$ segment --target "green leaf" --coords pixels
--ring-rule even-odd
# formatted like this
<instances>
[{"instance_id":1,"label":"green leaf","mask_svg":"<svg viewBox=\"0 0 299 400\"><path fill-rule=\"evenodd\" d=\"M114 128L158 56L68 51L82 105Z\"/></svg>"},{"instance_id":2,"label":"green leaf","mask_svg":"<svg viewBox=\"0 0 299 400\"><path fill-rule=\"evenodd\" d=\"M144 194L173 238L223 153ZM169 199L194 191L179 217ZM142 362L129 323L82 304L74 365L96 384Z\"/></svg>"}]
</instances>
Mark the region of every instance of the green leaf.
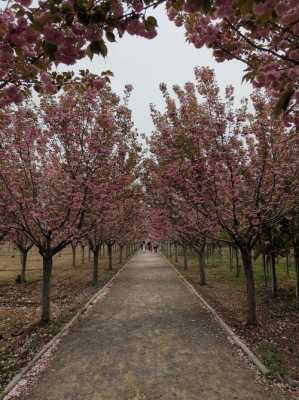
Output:
<instances>
[{"instance_id":1,"label":"green leaf","mask_svg":"<svg viewBox=\"0 0 299 400\"><path fill-rule=\"evenodd\" d=\"M45 41L43 45L44 49L46 53L50 58L51 59L53 59L57 50L57 45L53 43L47 42Z\"/></svg>"},{"instance_id":2,"label":"green leaf","mask_svg":"<svg viewBox=\"0 0 299 400\"><path fill-rule=\"evenodd\" d=\"M72 13L68 13L70 14L66 14L65 19L67 25L70 26L72 25L74 18L74 14Z\"/></svg>"},{"instance_id":3,"label":"green leaf","mask_svg":"<svg viewBox=\"0 0 299 400\"><path fill-rule=\"evenodd\" d=\"M105 11L103 7L99 6L97 6L93 11L90 18L91 23L100 23L105 21L106 19L106 15L107 11Z\"/></svg>"},{"instance_id":4,"label":"green leaf","mask_svg":"<svg viewBox=\"0 0 299 400\"><path fill-rule=\"evenodd\" d=\"M91 60L93 59L94 53L91 48L90 45L89 45L86 50L86 54L90 59Z\"/></svg>"},{"instance_id":5,"label":"green leaf","mask_svg":"<svg viewBox=\"0 0 299 400\"><path fill-rule=\"evenodd\" d=\"M75 0L74 4L74 8L77 12L78 11L86 12L87 7L86 0Z\"/></svg>"},{"instance_id":6,"label":"green leaf","mask_svg":"<svg viewBox=\"0 0 299 400\"><path fill-rule=\"evenodd\" d=\"M144 24L145 22L145 26L148 31L153 31L158 25L156 18L152 16L149 16L149 17L145 19Z\"/></svg>"},{"instance_id":7,"label":"green leaf","mask_svg":"<svg viewBox=\"0 0 299 400\"><path fill-rule=\"evenodd\" d=\"M90 16L85 10L83 11L79 11L78 10L77 17L79 21L80 22L85 25L88 25L90 21Z\"/></svg>"},{"instance_id":8,"label":"green leaf","mask_svg":"<svg viewBox=\"0 0 299 400\"><path fill-rule=\"evenodd\" d=\"M255 72L254 71L250 71L246 73L242 78L242 84L244 81L251 82L254 80L255 76Z\"/></svg>"},{"instance_id":9,"label":"green leaf","mask_svg":"<svg viewBox=\"0 0 299 400\"><path fill-rule=\"evenodd\" d=\"M181 0L173 0L172 3L171 2L173 8L178 11L181 11L183 7L183 1Z\"/></svg>"},{"instance_id":10,"label":"green leaf","mask_svg":"<svg viewBox=\"0 0 299 400\"><path fill-rule=\"evenodd\" d=\"M88 47L89 47L93 54L100 54L104 57L106 57L108 52L108 50L103 39L99 39L101 40L92 41Z\"/></svg>"},{"instance_id":11,"label":"green leaf","mask_svg":"<svg viewBox=\"0 0 299 400\"><path fill-rule=\"evenodd\" d=\"M70 4L64 3L61 8L61 12L64 14L72 13L73 11L73 9Z\"/></svg>"},{"instance_id":12,"label":"green leaf","mask_svg":"<svg viewBox=\"0 0 299 400\"><path fill-rule=\"evenodd\" d=\"M286 112L292 97L294 93L294 91L293 89L289 89L283 93L280 97L277 103L274 108L273 113L275 117L277 117L282 113Z\"/></svg>"},{"instance_id":13,"label":"green leaf","mask_svg":"<svg viewBox=\"0 0 299 400\"><path fill-rule=\"evenodd\" d=\"M106 36L108 41L110 42L114 42L116 41L114 33L110 31L106 31Z\"/></svg>"},{"instance_id":14,"label":"green leaf","mask_svg":"<svg viewBox=\"0 0 299 400\"><path fill-rule=\"evenodd\" d=\"M190 6L193 11L193 12L200 11L207 13L211 10L212 6L212 1L210 0L188 0L187 2Z\"/></svg>"}]
</instances>

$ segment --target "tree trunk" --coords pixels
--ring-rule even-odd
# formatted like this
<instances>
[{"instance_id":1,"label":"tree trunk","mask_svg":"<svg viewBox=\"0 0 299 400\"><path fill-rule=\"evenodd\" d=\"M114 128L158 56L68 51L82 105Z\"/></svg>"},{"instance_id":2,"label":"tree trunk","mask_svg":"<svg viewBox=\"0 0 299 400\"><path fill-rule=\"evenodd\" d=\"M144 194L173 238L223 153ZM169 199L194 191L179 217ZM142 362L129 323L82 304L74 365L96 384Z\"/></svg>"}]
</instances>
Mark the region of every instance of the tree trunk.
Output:
<instances>
[{"instance_id":1,"label":"tree trunk","mask_svg":"<svg viewBox=\"0 0 299 400\"><path fill-rule=\"evenodd\" d=\"M202 285L202 286L207 284L206 268L205 257L205 244L203 244L199 250L197 252L198 256L199 270L199 277L200 279L199 284Z\"/></svg>"},{"instance_id":2,"label":"tree trunk","mask_svg":"<svg viewBox=\"0 0 299 400\"><path fill-rule=\"evenodd\" d=\"M275 298L277 294L277 282L276 265L276 256L273 254L271 254L271 262L272 280L272 293Z\"/></svg>"},{"instance_id":3,"label":"tree trunk","mask_svg":"<svg viewBox=\"0 0 299 400\"><path fill-rule=\"evenodd\" d=\"M28 250L23 250L19 249L20 253L21 269L21 283L25 283L26 281L26 274L27 260Z\"/></svg>"},{"instance_id":4,"label":"tree trunk","mask_svg":"<svg viewBox=\"0 0 299 400\"><path fill-rule=\"evenodd\" d=\"M175 246L175 263L178 263L178 250L176 242L174 246Z\"/></svg>"},{"instance_id":5,"label":"tree trunk","mask_svg":"<svg viewBox=\"0 0 299 400\"><path fill-rule=\"evenodd\" d=\"M296 296L298 307L299 305L299 249L294 248L294 254L295 266L296 280L295 282Z\"/></svg>"},{"instance_id":6,"label":"tree trunk","mask_svg":"<svg viewBox=\"0 0 299 400\"><path fill-rule=\"evenodd\" d=\"M85 246L81 246L82 252L82 257L81 262L82 260L82 265L86 264L85 263Z\"/></svg>"},{"instance_id":7,"label":"tree trunk","mask_svg":"<svg viewBox=\"0 0 299 400\"><path fill-rule=\"evenodd\" d=\"M89 245L88 250L88 262L90 265L91 259L91 249Z\"/></svg>"},{"instance_id":8,"label":"tree trunk","mask_svg":"<svg viewBox=\"0 0 299 400\"><path fill-rule=\"evenodd\" d=\"M93 285L96 285L98 282L98 274L99 262L99 258L100 246L98 245L96 245L93 250L93 276L92 281Z\"/></svg>"},{"instance_id":9,"label":"tree trunk","mask_svg":"<svg viewBox=\"0 0 299 400\"><path fill-rule=\"evenodd\" d=\"M122 264L123 260L123 245L120 245L119 248L119 264Z\"/></svg>"},{"instance_id":10,"label":"tree trunk","mask_svg":"<svg viewBox=\"0 0 299 400\"><path fill-rule=\"evenodd\" d=\"M236 277L239 278L240 276L240 267L239 256L239 252L238 248L235 248L236 265Z\"/></svg>"},{"instance_id":11,"label":"tree trunk","mask_svg":"<svg viewBox=\"0 0 299 400\"><path fill-rule=\"evenodd\" d=\"M286 256L286 271L288 278L289 276L289 253L287 253Z\"/></svg>"},{"instance_id":12,"label":"tree trunk","mask_svg":"<svg viewBox=\"0 0 299 400\"><path fill-rule=\"evenodd\" d=\"M255 286L254 273L252 261L251 251L245 248L241 248L241 252L246 280L247 292L247 325L255 325L257 324L256 301Z\"/></svg>"},{"instance_id":13,"label":"tree trunk","mask_svg":"<svg viewBox=\"0 0 299 400\"><path fill-rule=\"evenodd\" d=\"M187 252L187 246L183 246L183 250L184 264L184 270L187 270L188 268Z\"/></svg>"},{"instance_id":14,"label":"tree trunk","mask_svg":"<svg viewBox=\"0 0 299 400\"><path fill-rule=\"evenodd\" d=\"M264 253L263 252L262 257L263 270L264 280L264 286L267 287L268 285L268 277L267 272L266 257Z\"/></svg>"},{"instance_id":15,"label":"tree trunk","mask_svg":"<svg viewBox=\"0 0 299 400\"><path fill-rule=\"evenodd\" d=\"M109 270L112 270L113 269L112 262L112 247L111 245L107 245L108 249L108 266Z\"/></svg>"},{"instance_id":16,"label":"tree trunk","mask_svg":"<svg viewBox=\"0 0 299 400\"><path fill-rule=\"evenodd\" d=\"M42 305L41 318L41 322L46 323L50 322L50 299L51 279L53 262L52 255L50 254L44 254L43 257L43 269L42 290Z\"/></svg>"},{"instance_id":17,"label":"tree trunk","mask_svg":"<svg viewBox=\"0 0 299 400\"><path fill-rule=\"evenodd\" d=\"M72 250L72 265L74 269L76 266L76 246L72 245L71 244Z\"/></svg>"},{"instance_id":18,"label":"tree trunk","mask_svg":"<svg viewBox=\"0 0 299 400\"><path fill-rule=\"evenodd\" d=\"M229 246L229 270L232 271L233 269L233 261L232 252L232 248L233 247Z\"/></svg>"}]
</instances>

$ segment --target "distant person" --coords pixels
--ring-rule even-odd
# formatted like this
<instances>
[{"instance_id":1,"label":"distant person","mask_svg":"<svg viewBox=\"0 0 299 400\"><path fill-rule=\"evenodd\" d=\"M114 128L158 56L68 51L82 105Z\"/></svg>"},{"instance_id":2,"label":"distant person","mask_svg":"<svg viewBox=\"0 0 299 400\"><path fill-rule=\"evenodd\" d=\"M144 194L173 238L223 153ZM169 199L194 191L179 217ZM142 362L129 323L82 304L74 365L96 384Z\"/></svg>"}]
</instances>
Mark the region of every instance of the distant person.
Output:
<instances>
[{"instance_id":1,"label":"distant person","mask_svg":"<svg viewBox=\"0 0 299 400\"><path fill-rule=\"evenodd\" d=\"M159 252L158 251L158 243L154 243L153 248L155 253Z\"/></svg>"},{"instance_id":2,"label":"distant person","mask_svg":"<svg viewBox=\"0 0 299 400\"><path fill-rule=\"evenodd\" d=\"M149 241L147 245L148 250L151 252L152 250L152 245L150 241Z\"/></svg>"}]
</instances>

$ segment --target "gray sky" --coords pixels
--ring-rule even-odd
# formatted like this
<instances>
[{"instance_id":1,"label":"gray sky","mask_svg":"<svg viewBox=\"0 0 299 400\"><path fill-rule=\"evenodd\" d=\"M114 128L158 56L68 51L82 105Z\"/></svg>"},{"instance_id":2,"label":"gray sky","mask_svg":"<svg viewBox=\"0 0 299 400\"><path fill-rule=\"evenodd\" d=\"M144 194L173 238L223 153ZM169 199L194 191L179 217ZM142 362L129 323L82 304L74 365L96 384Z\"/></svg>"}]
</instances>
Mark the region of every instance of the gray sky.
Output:
<instances>
[{"instance_id":1,"label":"gray sky","mask_svg":"<svg viewBox=\"0 0 299 400\"><path fill-rule=\"evenodd\" d=\"M109 69L116 75L112 80L112 85L115 91L120 94L125 84L130 82L134 87L130 104L136 126L140 132L150 133L153 127L149 113L149 103L153 103L162 108L163 104L159 89L159 83L164 82L169 85L178 84L183 84L187 81L193 80L193 67L198 66L209 66L215 69L217 79L222 90L228 84L233 84L236 89L236 101L243 97L248 97L251 90L250 85L241 83L244 65L237 61L233 61L222 63L216 63L213 59L211 51L205 48L201 49L196 49L185 41L184 28L177 28L173 23L169 21L162 5L154 13L159 23L159 32L155 39L150 40L126 34L118 43L109 44L108 55L106 59L96 56L91 63L87 58L77 64L75 69L87 68L96 73Z\"/></svg>"}]
</instances>

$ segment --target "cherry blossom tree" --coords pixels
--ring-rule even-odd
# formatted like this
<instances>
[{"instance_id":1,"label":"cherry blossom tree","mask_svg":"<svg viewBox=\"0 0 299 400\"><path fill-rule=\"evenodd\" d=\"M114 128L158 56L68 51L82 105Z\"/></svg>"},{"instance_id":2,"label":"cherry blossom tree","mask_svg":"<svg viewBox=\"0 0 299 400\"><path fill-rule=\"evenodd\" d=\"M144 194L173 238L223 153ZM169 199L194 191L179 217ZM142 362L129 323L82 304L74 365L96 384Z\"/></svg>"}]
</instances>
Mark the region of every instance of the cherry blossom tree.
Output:
<instances>
[{"instance_id":1,"label":"cherry blossom tree","mask_svg":"<svg viewBox=\"0 0 299 400\"><path fill-rule=\"evenodd\" d=\"M39 108L27 107L20 107L16 110L12 110L6 118L6 124L1 131L1 157L4 161L0 172L1 188L1 206L6 207L11 223L10 227L25 234L38 248L43 260L42 321L47 322L50 317L50 292L53 256L73 241L85 235L90 227L84 222L90 205L89 199L103 196L112 190L105 178L105 171L109 171L114 159L124 155L118 127L114 120L114 114L118 106L119 98L111 90L108 84L99 93L95 87L91 86L87 77L81 81L73 83L59 98L43 97Z\"/></svg>"},{"instance_id":2,"label":"cherry blossom tree","mask_svg":"<svg viewBox=\"0 0 299 400\"><path fill-rule=\"evenodd\" d=\"M299 10L298 2L293 0L274 0L256 1L227 0L223 1L205 1L201 2L191 1L170 5L168 12L169 18L175 22L177 26L185 25L187 40L197 48L204 46L213 49L214 56L219 63L227 60L236 59L244 63L245 69L244 79L250 81L257 87L266 87L276 98L276 112L288 109L292 110L299 101L298 82L298 66L299 61L298 52Z\"/></svg>"},{"instance_id":3,"label":"cherry blossom tree","mask_svg":"<svg viewBox=\"0 0 299 400\"><path fill-rule=\"evenodd\" d=\"M86 55L92 58L94 54L107 55L107 43L115 41L126 33L151 39L157 35L157 20L147 12L161 4L165 4L168 16L178 26L185 25L187 40L199 48L205 45L212 49L217 61L237 59L243 62L246 67L244 79L252 81L256 87L267 87L279 100L276 104L276 111L291 110L298 102L298 34L299 26L298 17L299 9L297 0L264 0L260 1L226 0L182 0L155 0L151 1L135 0L111 0L101 3L96 0L62 0L40 1L37 6L30 0L6 0L0 12L0 26L1 36L0 49L1 89L2 105L11 102L20 102L33 86L38 91L54 92L72 78L72 73L58 73L53 71L53 65L64 64L71 65Z\"/></svg>"},{"instance_id":4,"label":"cherry blossom tree","mask_svg":"<svg viewBox=\"0 0 299 400\"><path fill-rule=\"evenodd\" d=\"M0 63L1 77L0 82L2 106L12 101L18 103L29 93L31 88L49 93L57 91L61 86L72 78L72 73L58 73L54 71L53 66L60 64L72 65L86 55L92 58L94 54L107 55L107 42L115 42L117 37L122 37L125 32L134 35L139 35L150 39L155 36L157 23L154 17L144 15L147 7L160 2L154 1L147 5L140 0L123 2L116 0L101 3L97 1L77 0L73 1L63 0L39 1L37 6L31 0L9 0L0 9L0 30L1 34L0 51Z\"/></svg>"},{"instance_id":5,"label":"cherry blossom tree","mask_svg":"<svg viewBox=\"0 0 299 400\"><path fill-rule=\"evenodd\" d=\"M26 278L27 260L28 253L34 245L32 241L22 232L18 231L10 231L13 236L13 241L20 253L21 274L20 275L20 283L24 283L26 282Z\"/></svg>"},{"instance_id":6,"label":"cherry blossom tree","mask_svg":"<svg viewBox=\"0 0 299 400\"><path fill-rule=\"evenodd\" d=\"M172 196L186 202L186 209L190 208L194 211L193 221L200 214L199 225L204 231L206 238L230 243L239 248L243 262L247 286L248 324L255 324L257 320L256 311L254 272L251 253L260 235L262 226L276 224L293 206L296 196L290 196L289 184L295 189L297 176L294 170L296 155L294 149L295 129L291 124L287 130L282 119L272 119L273 99L258 92L251 96L255 112L250 114L245 101L238 110L233 108L233 89L229 86L226 91L226 100L222 101L219 96L219 91L212 72L209 68L195 69L196 84L188 82L184 88L174 87L179 105L170 97L165 85L160 86L167 106L164 115L154 111L153 116L157 130L152 142L151 148L159 167L159 172L168 183L168 190L173 191ZM199 235L194 226L190 226L190 231ZM283 205L280 200L283 195L285 199Z\"/></svg>"}]
</instances>

